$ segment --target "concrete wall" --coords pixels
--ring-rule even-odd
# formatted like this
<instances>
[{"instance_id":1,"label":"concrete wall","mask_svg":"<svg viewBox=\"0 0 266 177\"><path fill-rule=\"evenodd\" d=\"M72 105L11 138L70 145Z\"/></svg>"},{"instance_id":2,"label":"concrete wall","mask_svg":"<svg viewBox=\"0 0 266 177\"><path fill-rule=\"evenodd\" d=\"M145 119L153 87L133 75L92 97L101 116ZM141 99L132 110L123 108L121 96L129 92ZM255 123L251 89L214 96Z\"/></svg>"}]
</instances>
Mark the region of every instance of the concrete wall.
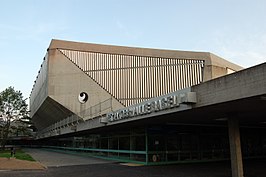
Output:
<instances>
[{"instance_id":1,"label":"concrete wall","mask_svg":"<svg viewBox=\"0 0 266 177\"><path fill-rule=\"evenodd\" d=\"M80 69L60 52L55 49L51 49L53 50L49 50L49 72L48 95L53 99L77 115L81 112L99 103L111 98L111 95L109 94ZM81 92L85 92L89 94L89 98L86 103L82 104L78 101L78 97ZM112 98L112 105L113 109L118 109L124 107L116 100Z\"/></svg>"},{"instance_id":2,"label":"concrete wall","mask_svg":"<svg viewBox=\"0 0 266 177\"><path fill-rule=\"evenodd\" d=\"M204 82L209 80L223 76L228 74L228 69L235 71L238 71L243 69L243 67L239 66L224 59L218 56L208 52L209 56L208 60L205 60L204 73L204 78L203 80Z\"/></svg>"},{"instance_id":3,"label":"concrete wall","mask_svg":"<svg viewBox=\"0 0 266 177\"><path fill-rule=\"evenodd\" d=\"M48 55L46 55L40 69L36 78L35 83L32 90L30 97L30 116L32 117L43 103L46 98L47 98L48 94Z\"/></svg>"},{"instance_id":4,"label":"concrete wall","mask_svg":"<svg viewBox=\"0 0 266 177\"><path fill-rule=\"evenodd\" d=\"M243 70L229 75L212 80L208 81L196 86L192 86L192 91L196 92L198 101L195 107L199 107L230 101L245 98L255 96L262 94L265 94L266 86L266 63L261 64L261 65Z\"/></svg>"}]
</instances>

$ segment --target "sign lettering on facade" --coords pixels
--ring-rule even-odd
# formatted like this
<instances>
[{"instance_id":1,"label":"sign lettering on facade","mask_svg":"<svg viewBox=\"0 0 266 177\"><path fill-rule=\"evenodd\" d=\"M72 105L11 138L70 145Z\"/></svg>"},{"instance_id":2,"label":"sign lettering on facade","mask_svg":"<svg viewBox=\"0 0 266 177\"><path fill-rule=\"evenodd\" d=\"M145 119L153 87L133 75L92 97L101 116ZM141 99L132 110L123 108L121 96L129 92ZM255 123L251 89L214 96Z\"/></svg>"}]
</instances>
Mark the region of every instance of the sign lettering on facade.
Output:
<instances>
[{"instance_id":1,"label":"sign lettering on facade","mask_svg":"<svg viewBox=\"0 0 266 177\"><path fill-rule=\"evenodd\" d=\"M141 104L123 109L113 112L107 114L106 119L107 117L108 122L112 122L121 120L135 117L143 115L150 114L154 112L162 111L167 109L176 108L180 106L180 104L183 104L196 103L196 93L194 92L187 92L185 93L179 93L168 95L164 97L160 97L155 99L149 100Z\"/></svg>"}]
</instances>

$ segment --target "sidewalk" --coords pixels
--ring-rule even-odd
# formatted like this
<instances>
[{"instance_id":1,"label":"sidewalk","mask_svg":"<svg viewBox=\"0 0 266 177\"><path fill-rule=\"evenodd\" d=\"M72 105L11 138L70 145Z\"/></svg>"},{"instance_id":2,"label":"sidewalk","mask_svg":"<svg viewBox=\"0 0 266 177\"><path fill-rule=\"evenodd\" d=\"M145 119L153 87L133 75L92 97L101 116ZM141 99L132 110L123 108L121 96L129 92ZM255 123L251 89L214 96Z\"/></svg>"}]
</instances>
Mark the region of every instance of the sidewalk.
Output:
<instances>
[{"instance_id":1,"label":"sidewalk","mask_svg":"<svg viewBox=\"0 0 266 177\"><path fill-rule=\"evenodd\" d=\"M56 152L43 150L44 149L23 149L24 151L30 155L36 160L35 162L23 160L21 160L14 158L0 158L0 170L43 170L47 168L48 167L56 167L67 166L82 165L99 164L114 163L111 161L109 161L95 158L91 157L85 157L74 155Z\"/></svg>"},{"instance_id":2,"label":"sidewalk","mask_svg":"<svg viewBox=\"0 0 266 177\"><path fill-rule=\"evenodd\" d=\"M26 153L30 154L34 159L47 167L56 167L65 166L82 165L99 164L114 163L111 161L109 161L92 157L86 157L64 153L57 152L45 150L43 149L23 149Z\"/></svg>"},{"instance_id":3,"label":"sidewalk","mask_svg":"<svg viewBox=\"0 0 266 177\"><path fill-rule=\"evenodd\" d=\"M0 158L0 170L42 170L46 168L40 163L38 162L27 161L25 160L21 160L13 158Z\"/></svg>"}]
</instances>

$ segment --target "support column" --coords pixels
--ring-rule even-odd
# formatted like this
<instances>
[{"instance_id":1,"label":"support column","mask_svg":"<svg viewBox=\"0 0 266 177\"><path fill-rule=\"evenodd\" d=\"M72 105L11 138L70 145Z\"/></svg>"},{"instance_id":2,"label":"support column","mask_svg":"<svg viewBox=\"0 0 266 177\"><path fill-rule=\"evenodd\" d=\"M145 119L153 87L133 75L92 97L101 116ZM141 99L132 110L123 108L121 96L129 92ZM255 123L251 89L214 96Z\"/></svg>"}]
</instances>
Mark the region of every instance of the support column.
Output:
<instances>
[{"instance_id":1,"label":"support column","mask_svg":"<svg viewBox=\"0 0 266 177\"><path fill-rule=\"evenodd\" d=\"M239 125L237 117L230 117L232 118L228 118L228 129L229 133L230 151L231 165L232 177L243 177L243 165L242 158L241 147L240 136Z\"/></svg>"},{"instance_id":2,"label":"support column","mask_svg":"<svg viewBox=\"0 0 266 177\"><path fill-rule=\"evenodd\" d=\"M149 158L148 151L148 131L146 127L145 130L146 128L145 133L145 150L146 154L145 152L146 156L146 166L149 162Z\"/></svg>"}]
</instances>

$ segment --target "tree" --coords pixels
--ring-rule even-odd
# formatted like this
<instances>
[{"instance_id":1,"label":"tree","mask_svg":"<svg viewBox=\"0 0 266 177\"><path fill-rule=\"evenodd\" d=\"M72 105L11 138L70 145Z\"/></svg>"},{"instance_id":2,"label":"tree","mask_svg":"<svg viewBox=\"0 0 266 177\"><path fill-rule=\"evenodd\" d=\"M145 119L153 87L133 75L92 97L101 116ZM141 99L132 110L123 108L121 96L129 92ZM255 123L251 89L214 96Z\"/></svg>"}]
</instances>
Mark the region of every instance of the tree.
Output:
<instances>
[{"instance_id":1,"label":"tree","mask_svg":"<svg viewBox=\"0 0 266 177\"><path fill-rule=\"evenodd\" d=\"M1 144L2 148L4 149L9 136L9 135L11 128L11 123L17 121L25 119L28 115L28 107L26 103L26 99L24 99L21 92L20 91L16 91L13 87L8 87L8 88L1 92L0 95L0 116Z\"/></svg>"},{"instance_id":2,"label":"tree","mask_svg":"<svg viewBox=\"0 0 266 177\"><path fill-rule=\"evenodd\" d=\"M10 127L11 130L9 134L11 138L14 137L32 137L34 132L36 129L33 124L30 117L27 115L20 119L12 121Z\"/></svg>"}]
</instances>

